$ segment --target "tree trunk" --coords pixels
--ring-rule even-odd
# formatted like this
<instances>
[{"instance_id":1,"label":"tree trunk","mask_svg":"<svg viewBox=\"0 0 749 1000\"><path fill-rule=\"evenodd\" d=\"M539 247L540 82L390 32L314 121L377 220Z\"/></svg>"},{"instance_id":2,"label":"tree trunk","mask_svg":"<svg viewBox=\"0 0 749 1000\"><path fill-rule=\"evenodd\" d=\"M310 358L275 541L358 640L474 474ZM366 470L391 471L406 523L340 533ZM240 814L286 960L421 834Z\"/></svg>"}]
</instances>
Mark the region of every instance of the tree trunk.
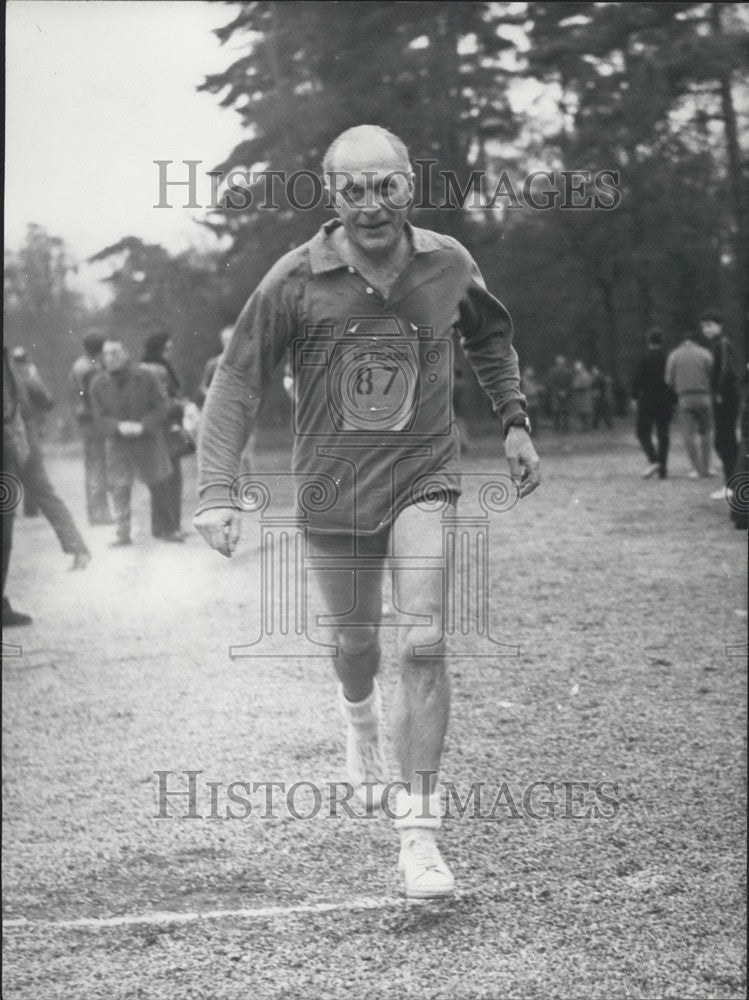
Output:
<instances>
[{"instance_id":1,"label":"tree trunk","mask_svg":"<svg viewBox=\"0 0 749 1000\"><path fill-rule=\"evenodd\" d=\"M746 345L749 332L749 264L747 257L749 244L749 229L747 225L746 203L749 196L746 176L742 162L737 123L731 87L731 74L729 69L719 73L719 83L722 115L725 126L731 196L735 228L734 253L734 273L736 297L741 309L741 342ZM722 35L721 4L713 2L710 7L712 25L715 35Z\"/></svg>"}]
</instances>

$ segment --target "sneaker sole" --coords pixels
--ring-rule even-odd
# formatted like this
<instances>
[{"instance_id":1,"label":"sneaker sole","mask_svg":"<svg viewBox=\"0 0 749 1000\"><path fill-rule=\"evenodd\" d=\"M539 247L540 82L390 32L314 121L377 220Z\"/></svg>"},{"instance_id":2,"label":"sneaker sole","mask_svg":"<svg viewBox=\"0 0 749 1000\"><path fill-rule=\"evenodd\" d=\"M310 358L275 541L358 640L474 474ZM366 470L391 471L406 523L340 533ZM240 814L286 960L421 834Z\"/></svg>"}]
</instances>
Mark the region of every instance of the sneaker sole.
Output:
<instances>
[{"instance_id":1,"label":"sneaker sole","mask_svg":"<svg viewBox=\"0 0 749 1000\"><path fill-rule=\"evenodd\" d=\"M415 899L430 899L445 898L453 895L455 890L454 886L439 891L417 890L410 891L406 888L405 892L406 898Z\"/></svg>"},{"instance_id":2,"label":"sneaker sole","mask_svg":"<svg viewBox=\"0 0 749 1000\"><path fill-rule=\"evenodd\" d=\"M399 872L404 881L404 891L407 898L425 899L430 898L442 898L453 895L455 891L455 885L454 881L449 885L447 885L440 889L415 888L410 890L405 883L405 878L403 868L399 866Z\"/></svg>"}]
</instances>

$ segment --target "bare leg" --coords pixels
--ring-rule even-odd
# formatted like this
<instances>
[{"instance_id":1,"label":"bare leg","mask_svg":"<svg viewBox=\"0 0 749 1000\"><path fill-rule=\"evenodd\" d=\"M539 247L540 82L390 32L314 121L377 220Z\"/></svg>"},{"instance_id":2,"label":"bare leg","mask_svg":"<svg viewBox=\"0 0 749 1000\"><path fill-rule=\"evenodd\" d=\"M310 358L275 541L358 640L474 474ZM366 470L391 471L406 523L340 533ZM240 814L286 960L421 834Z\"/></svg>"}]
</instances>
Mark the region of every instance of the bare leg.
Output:
<instances>
[{"instance_id":1,"label":"bare leg","mask_svg":"<svg viewBox=\"0 0 749 1000\"><path fill-rule=\"evenodd\" d=\"M415 568L396 570L396 588L398 604L404 611L431 615L431 624L405 627L398 632L398 643L400 671L393 704L392 725L394 748L403 781L411 783L414 793L422 792L422 778L417 772L433 772L423 792L434 792L449 715L450 695L443 624L443 569ZM393 551L395 558L412 557L415 561L423 557L440 558L443 552L441 513L425 512L412 505L400 514L394 527ZM423 647L429 647L427 656Z\"/></svg>"},{"instance_id":2,"label":"bare leg","mask_svg":"<svg viewBox=\"0 0 749 1000\"><path fill-rule=\"evenodd\" d=\"M701 464L700 471L703 476L709 475L711 462L712 446L711 433L700 435L700 446Z\"/></svg>"},{"instance_id":3,"label":"bare leg","mask_svg":"<svg viewBox=\"0 0 749 1000\"><path fill-rule=\"evenodd\" d=\"M338 695L339 704L346 723L346 773L356 795L368 810L382 802L389 776L387 763L381 740L381 695L374 679L380 664L379 625L381 609L382 560L375 568L357 569L320 566L314 571L322 609L310 619L313 629L331 630L338 649L333 661L340 684ZM329 539L310 543L310 554L319 557L343 556L348 562L347 545ZM319 613L336 619L329 624L318 621Z\"/></svg>"},{"instance_id":4,"label":"bare leg","mask_svg":"<svg viewBox=\"0 0 749 1000\"><path fill-rule=\"evenodd\" d=\"M360 702L372 692L374 678L379 668L380 650L378 629L381 613L382 568L361 570L319 568L313 573L321 601L320 607L313 609L313 629L318 615L348 616L348 622L330 626L340 653L333 662L346 699L351 702ZM310 540L310 555L315 556L329 556L333 550L327 541L317 542Z\"/></svg>"},{"instance_id":5,"label":"bare leg","mask_svg":"<svg viewBox=\"0 0 749 1000\"><path fill-rule=\"evenodd\" d=\"M700 452L697 446L695 420L691 412L687 410L682 410L681 418L683 438L687 453L694 470L699 474L703 473L702 458Z\"/></svg>"}]
</instances>

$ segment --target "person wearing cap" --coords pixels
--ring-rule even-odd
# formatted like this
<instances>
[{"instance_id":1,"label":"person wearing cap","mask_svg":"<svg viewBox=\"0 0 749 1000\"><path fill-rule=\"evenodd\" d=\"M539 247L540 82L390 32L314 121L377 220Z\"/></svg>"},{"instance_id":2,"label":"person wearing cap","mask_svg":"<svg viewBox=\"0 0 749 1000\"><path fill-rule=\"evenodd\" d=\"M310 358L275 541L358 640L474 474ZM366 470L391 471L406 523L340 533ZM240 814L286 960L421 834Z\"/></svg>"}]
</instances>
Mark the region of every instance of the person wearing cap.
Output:
<instances>
[{"instance_id":1,"label":"person wearing cap","mask_svg":"<svg viewBox=\"0 0 749 1000\"><path fill-rule=\"evenodd\" d=\"M172 338L168 330L162 329L149 335L146 340L141 367L153 372L159 380L167 399L167 411L165 425L165 432L172 473L152 488L151 523L153 537L172 542L183 542L186 538L181 528L183 481L181 459L189 453L189 443L182 427L185 404L181 381L172 362Z\"/></svg>"},{"instance_id":2,"label":"person wearing cap","mask_svg":"<svg viewBox=\"0 0 749 1000\"><path fill-rule=\"evenodd\" d=\"M90 397L90 389L93 379L102 369L101 357L104 337L97 333L90 333L83 338L83 353L73 364L70 377L73 411L82 436L84 448L84 475L87 515L90 525L108 525L114 523L110 509L107 488L106 448L105 437L93 419Z\"/></svg>"},{"instance_id":3,"label":"person wearing cap","mask_svg":"<svg viewBox=\"0 0 749 1000\"><path fill-rule=\"evenodd\" d=\"M633 376L631 388L631 397L637 408L636 434L639 442L648 460L648 465L642 474L642 478L650 478L657 473L660 479L667 479L667 462L670 442L669 431L677 398L675 393L665 381L666 357L663 346L663 332L655 326L647 334L647 349L637 362ZM655 431L657 446L653 445L653 431Z\"/></svg>"},{"instance_id":4,"label":"person wearing cap","mask_svg":"<svg viewBox=\"0 0 749 1000\"><path fill-rule=\"evenodd\" d=\"M725 486L711 494L711 499L723 499L726 495L728 481L734 473L738 455L737 422L739 407L739 391L736 355L730 340L725 334L723 314L717 308L709 308L700 317L700 325L703 336L708 342L713 358L713 363L711 384L715 450L722 463Z\"/></svg>"}]
</instances>

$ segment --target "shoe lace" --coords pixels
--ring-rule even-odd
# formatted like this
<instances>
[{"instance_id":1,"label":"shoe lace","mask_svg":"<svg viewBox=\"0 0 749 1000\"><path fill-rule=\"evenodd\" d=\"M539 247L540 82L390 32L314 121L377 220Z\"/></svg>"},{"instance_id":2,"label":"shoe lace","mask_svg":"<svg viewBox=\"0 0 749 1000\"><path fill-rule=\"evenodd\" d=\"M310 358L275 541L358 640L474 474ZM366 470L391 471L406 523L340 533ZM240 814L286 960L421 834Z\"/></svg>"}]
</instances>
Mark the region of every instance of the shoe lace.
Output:
<instances>
[{"instance_id":1,"label":"shoe lace","mask_svg":"<svg viewBox=\"0 0 749 1000\"><path fill-rule=\"evenodd\" d=\"M357 741L358 760L361 772L367 781L386 781L386 766L379 742L376 737L362 741Z\"/></svg>"},{"instance_id":2,"label":"shoe lace","mask_svg":"<svg viewBox=\"0 0 749 1000\"><path fill-rule=\"evenodd\" d=\"M410 856L417 865L425 870L433 870L440 868L440 861L436 846L433 841L420 837L413 837L408 844L408 848Z\"/></svg>"}]
</instances>

